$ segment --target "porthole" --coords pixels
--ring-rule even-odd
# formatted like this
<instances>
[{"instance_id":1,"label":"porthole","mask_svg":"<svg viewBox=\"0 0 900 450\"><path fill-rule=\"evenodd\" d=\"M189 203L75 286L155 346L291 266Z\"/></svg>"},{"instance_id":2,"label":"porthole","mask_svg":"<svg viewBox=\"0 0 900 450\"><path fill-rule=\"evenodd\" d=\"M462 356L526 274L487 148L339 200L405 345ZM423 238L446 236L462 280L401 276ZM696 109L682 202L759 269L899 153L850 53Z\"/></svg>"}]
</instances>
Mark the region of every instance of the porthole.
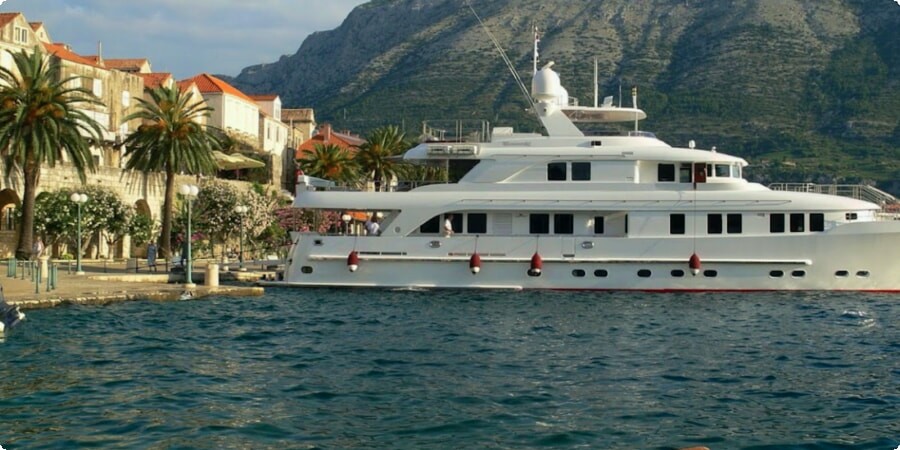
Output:
<instances>
[{"instance_id":1,"label":"porthole","mask_svg":"<svg viewBox=\"0 0 900 450\"><path fill-rule=\"evenodd\" d=\"M322 246L324 244L322 239L315 239L314 241L314 245L317 246Z\"/></svg>"},{"instance_id":2,"label":"porthole","mask_svg":"<svg viewBox=\"0 0 900 450\"><path fill-rule=\"evenodd\" d=\"M717 277L717 271L715 270L705 270L703 273L705 277L708 277L713 278Z\"/></svg>"},{"instance_id":3,"label":"porthole","mask_svg":"<svg viewBox=\"0 0 900 450\"><path fill-rule=\"evenodd\" d=\"M840 270L835 272L835 276L837 277L844 278L849 276L849 272L846 270Z\"/></svg>"},{"instance_id":4,"label":"porthole","mask_svg":"<svg viewBox=\"0 0 900 450\"><path fill-rule=\"evenodd\" d=\"M435 240L431 241L428 244L430 248L440 248L442 244L441 245L441 241Z\"/></svg>"},{"instance_id":5,"label":"porthole","mask_svg":"<svg viewBox=\"0 0 900 450\"><path fill-rule=\"evenodd\" d=\"M671 276L677 278L684 277L685 273L683 270L679 269L676 269L671 271Z\"/></svg>"},{"instance_id":6,"label":"porthole","mask_svg":"<svg viewBox=\"0 0 900 450\"><path fill-rule=\"evenodd\" d=\"M870 276L870 272L868 271L858 271L857 273L856 271L856 276L859 277L863 278L867 278Z\"/></svg>"},{"instance_id":7,"label":"porthole","mask_svg":"<svg viewBox=\"0 0 900 450\"><path fill-rule=\"evenodd\" d=\"M580 269L575 269L572 271L572 275L576 277L584 277L586 273L585 272L584 270Z\"/></svg>"},{"instance_id":8,"label":"porthole","mask_svg":"<svg viewBox=\"0 0 900 450\"><path fill-rule=\"evenodd\" d=\"M769 272L769 276L773 278L780 278L784 276L784 272L780 270L774 270Z\"/></svg>"},{"instance_id":9,"label":"porthole","mask_svg":"<svg viewBox=\"0 0 900 450\"><path fill-rule=\"evenodd\" d=\"M584 241L583 243L582 241L581 247L584 249L593 249L594 247L594 242L590 241Z\"/></svg>"},{"instance_id":10,"label":"porthole","mask_svg":"<svg viewBox=\"0 0 900 450\"><path fill-rule=\"evenodd\" d=\"M806 273L804 270L795 270L791 272L791 276L795 278L801 278L805 277Z\"/></svg>"},{"instance_id":11,"label":"porthole","mask_svg":"<svg viewBox=\"0 0 900 450\"><path fill-rule=\"evenodd\" d=\"M598 269L594 271L594 276L597 277L603 278L608 277L608 271L604 269Z\"/></svg>"},{"instance_id":12,"label":"porthole","mask_svg":"<svg viewBox=\"0 0 900 450\"><path fill-rule=\"evenodd\" d=\"M639 277L644 278L649 278L651 275L651 271L647 269L642 269L637 272L637 273Z\"/></svg>"},{"instance_id":13,"label":"porthole","mask_svg":"<svg viewBox=\"0 0 900 450\"><path fill-rule=\"evenodd\" d=\"M310 266L302 266L301 268L301 272L304 274L309 274L313 273L313 268Z\"/></svg>"}]
</instances>

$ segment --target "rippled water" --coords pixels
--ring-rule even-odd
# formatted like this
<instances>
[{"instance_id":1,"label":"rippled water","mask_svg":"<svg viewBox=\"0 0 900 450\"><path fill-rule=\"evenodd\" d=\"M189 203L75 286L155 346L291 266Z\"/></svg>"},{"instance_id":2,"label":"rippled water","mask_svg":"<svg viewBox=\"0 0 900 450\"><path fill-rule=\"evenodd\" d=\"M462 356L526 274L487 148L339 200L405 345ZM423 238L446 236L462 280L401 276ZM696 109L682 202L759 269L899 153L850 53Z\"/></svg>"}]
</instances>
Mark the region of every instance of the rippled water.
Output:
<instances>
[{"instance_id":1,"label":"rippled water","mask_svg":"<svg viewBox=\"0 0 900 450\"><path fill-rule=\"evenodd\" d=\"M0 445L8 449L108 447L151 448L534 448L667 449L699 444L719 449L896 449L900 442L900 297L887 295L829 294L766 294L648 295L629 293L337 290L269 289L266 297L175 302L134 302L98 307L69 307L28 312L28 321L0 345Z\"/></svg>"}]
</instances>

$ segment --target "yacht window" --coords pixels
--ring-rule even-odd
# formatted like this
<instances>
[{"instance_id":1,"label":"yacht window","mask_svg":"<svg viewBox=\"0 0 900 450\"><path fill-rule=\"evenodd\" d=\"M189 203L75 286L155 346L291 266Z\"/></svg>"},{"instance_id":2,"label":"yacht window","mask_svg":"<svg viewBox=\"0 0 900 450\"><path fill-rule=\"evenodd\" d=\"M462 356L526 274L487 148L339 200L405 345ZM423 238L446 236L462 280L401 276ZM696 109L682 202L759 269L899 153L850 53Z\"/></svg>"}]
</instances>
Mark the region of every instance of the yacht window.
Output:
<instances>
[{"instance_id":1,"label":"yacht window","mask_svg":"<svg viewBox=\"0 0 900 450\"><path fill-rule=\"evenodd\" d=\"M459 232L463 230L463 218L462 214L453 214L450 218L453 231L455 232ZM444 220L448 219L447 215L444 215Z\"/></svg>"},{"instance_id":2,"label":"yacht window","mask_svg":"<svg viewBox=\"0 0 900 450\"><path fill-rule=\"evenodd\" d=\"M740 164L734 164L732 168L732 176L735 178L742 178L742 168Z\"/></svg>"},{"instance_id":3,"label":"yacht window","mask_svg":"<svg viewBox=\"0 0 900 450\"><path fill-rule=\"evenodd\" d=\"M770 233L785 233L785 214L770 214Z\"/></svg>"},{"instance_id":4,"label":"yacht window","mask_svg":"<svg viewBox=\"0 0 900 450\"><path fill-rule=\"evenodd\" d=\"M730 177L730 166L721 164L716 164L715 167L715 176L718 177Z\"/></svg>"},{"instance_id":5,"label":"yacht window","mask_svg":"<svg viewBox=\"0 0 900 450\"><path fill-rule=\"evenodd\" d=\"M706 173L708 177L713 177L715 176L715 172L713 170L713 165L711 164L707 164L706 167Z\"/></svg>"},{"instance_id":6,"label":"yacht window","mask_svg":"<svg viewBox=\"0 0 900 450\"><path fill-rule=\"evenodd\" d=\"M848 221L858 220L858 214L856 213L846 213L845 215L845 219Z\"/></svg>"},{"instance_id":7,"label":"yacht window","mask_svg":"<svg viewBox=\"0 0 900 450\"><path fill-rule=\"evenodd\" d=\"M594 234L604 234L604 217L602 216L598 216L594 217Z\"/></svg>"},{"instance_id":8,"label":"yacht window","mask_svg":"<svg viewBox=\"0 0 900 450\"><path fill-rule=\"evenodd\" d=\"M529 232L532 234L549 234L550 231L549 226L549 214L530 214L530 228Z\"/></svg>"},{"instance_id":9,"label":"yacht window","mask_svg":"<svg viewBox=\"0 0 900 450\"><path fill-rule=\"evenodd\" d=\"M716 270L704 270L703 274L704 274L705 277L715 278L718 274Z\"/></svg>"},{"instance_id":10,"label":"yacht window","mask_svg":"<svg viewBox=\"0 0 900 450\"><path fill-rule=\"evenodd\" d=\"M846 270L839 270L835 272L835 276L838 277L844 278L849 276L849 272Z\"/></svg>"},{"instance_id":11,"label":"yacht window","mask_svg":"<svg viewBox=\"0 0 900 450\"><path fill-rule=\"evenodd\" d=\"M594 271L594 276L597 277L604 278L608 276L608 271L604 269L598 269Z\"/></svg>"},{"instance_id":12,"label":"yacht window","mask_svg":"<svg viewBox=\"0 0 900 450\"><path fill-rule=\"evenodd\" d=\"M684 277L685 273L683 270L679 269L675 269L671 271L671 276L674 277L679 278Z\"/></svg>"},{"instance_id":13,"label":"yacht window","mask_svg":"<svg viewBox=\"0 0 900 450\"><path fill-rule=\"evenodd\" d=\"M784 276L784 272L780 270L773 270L769 272L769 276L773 278L780 278Z\"/></svg>"},{"instance_id":14,"label":"yacht window","mask_svg":"<svg viewBox=\"0 0 900 450\"><path fill-rule=\"evenodd\" d=\"M572 271L572 275L575 277L584 277L586 273L585 272L584 270L580 269L575 269Z\"/></svg>"},{"instance_id":15,"label":"yacht window","mask_svg":"<svg viewBox=\"0 0 900 450\"><path fill-rule=\"evenodd\" d=\"M547 169L547 176L548 181L566 181L567 177L566 170L566 162L554 162L548 164Z\"/></svg>"},{"instance_id":16,"label":"yacht window","mask_svg":"<svg viewBox=\"0 0 900 450\"><path fill-rule=\"evenodd\" d=\"M483 234L487 233L487 215L484 213L468 213L467 216L467 233L472 234Z\"/></svg>"},{"instance_id":17,"label":"yacht window","mask_svg":"<svg viewBox=\"0 0 900 450\"><path fill-rule=\"evenodd\" d=\"M681 163L679 170L679 182L684 183L688 183L692 182L692 177L693 171L691 163Z\"/></svg>"},{"instance_id":18,"label":"yacht window","mask_svg":"<svg viewBox=\"0 0 900 450\"><path fill-rule=\"evenodd\" d=\"M572 214L554 214L554 234L573 234L574 226L574 220Z\"/></svg>"},{"instance_id":19,"label":"yacht window","mask_svg":"<svg viewBox=\"0 0 900 450\"><path fill-rule=\"evenodd\" d=\"M627 213L624 217L624 232L627 236L629 229L629 219Z\"/></svg>"},{"instance_id":20,"label":"yacht window","mask_svg":"<svg viewBox=\"0 0 900 450\"><path fill-rule=\"evenodd\" d=\"M675 164L658 164L658 181L663 182L675 182Z\"/></svg>"},{"instance_id":21,"label":"yacht window","mask_svg":"<svg viewBox=\"0 0 900 450\"><path fill-rule=\"evenodd\" d=\"M856 276L862 278L867 278L870 276L870 272L865 270L861 270L863 271L858 271L856 272Z\"/></svg>"},{"instance_id":22,"label":"yacht window","mask_svg":"<svg viewBox=\"0 0 900 450\"><path fill-rule=\"evenodd\" d=\"M440 216L435 216L420 226L419 231L424 234L436 234L440 232Z\"/></svg>"},{"instance_id":23,"label":"yacht window","mask_svg":"<svg viewBox=\"0 0 900 450\"><path fill-rule=\"evenodd\" d=\"M790 232L805 232L805 215L801 213L791 213L790 216Z\"/></svg>"},{"instance_id":24,"label":"yacht window","mask_svg":"<svg viewBox=\"0 0 900 450\"><path fill-rule=\"evenodd\" d=\"M707 234L722 234L723 230L722 214L709 214L707 217Z\"/></svg>"},{"instance_id":25,"label":"yacht window","mask_svg":"<svg viewBox=\"0 0 900 450\"><path fill-rule=\"evenodd\" d=\"M670 234L677 235L681 235L685 234L685 214L670 214Z\"/></svg>"},{"instance_id":26,"label":"yacht window","mask_svg":"<svg viewBox=\"0 0 900 450\"><path fill-rule=\"evenodd\" d=\"M472 170L477 165L481 162L481 160L473 159L452 159L447 162L448 168L448 181L451 183L456 183Z\"/></svg>"},{"instance_id":27,"label":"yacht window","mask_svg":"<svg viewBox=\"0 0 900 450\"><path fill-rule=\"evenodd\" d=\"M742 214L727 214L727 232L730 234L737 234L742 233Z\"/></svg>"},{"instance_id":28,"label":"yacht window","mask_svg":"<svg viewBox=\"0 0 900 450\"><path fill-rule=\"evenodd\" d=\"M646 269L642 269L637 272L637 273L639 277L644 278L649 278L652 274L650 270Z\"/></svg>"},{"instance_id":29,"label":"yacht window","mask_svg":"<svg viewBox=\"0 0 900 450\"><path fill-rule=\"evenodd\" d=\"M572 162L572 181L591 181L591 162Z\"/></svg>"},{"instance_id":30,"label":"yacht window","mask_svg":"<svg viewBox=\"0 0 900 450\"><path fill-rule=\"evenodd\" d=\"M825 227L824 218L824 214L820 213L810 213L810 232L823 232Z\"/></svg>"}]
</instances>

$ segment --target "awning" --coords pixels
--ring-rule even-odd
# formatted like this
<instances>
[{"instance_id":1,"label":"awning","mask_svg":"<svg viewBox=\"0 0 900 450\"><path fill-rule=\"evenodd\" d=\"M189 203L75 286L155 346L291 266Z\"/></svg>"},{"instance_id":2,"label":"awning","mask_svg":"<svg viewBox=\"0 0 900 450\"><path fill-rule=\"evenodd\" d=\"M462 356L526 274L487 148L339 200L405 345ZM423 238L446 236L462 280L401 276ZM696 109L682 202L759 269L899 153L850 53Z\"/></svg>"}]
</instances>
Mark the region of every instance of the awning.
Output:
<instances>
[{"instance_id":1,"label":"awning","mask_svg":"<svg viewBox=\"0 0 900 450\"><path fill-rule=\"evenodd\" d=\"M266 166L264 162L253 159L237 153L233 154L226 154L220 151L213 151L213 155L217 165L220 170L233 170L255 168L262 168Z\"/></svg>"}]
</instances>

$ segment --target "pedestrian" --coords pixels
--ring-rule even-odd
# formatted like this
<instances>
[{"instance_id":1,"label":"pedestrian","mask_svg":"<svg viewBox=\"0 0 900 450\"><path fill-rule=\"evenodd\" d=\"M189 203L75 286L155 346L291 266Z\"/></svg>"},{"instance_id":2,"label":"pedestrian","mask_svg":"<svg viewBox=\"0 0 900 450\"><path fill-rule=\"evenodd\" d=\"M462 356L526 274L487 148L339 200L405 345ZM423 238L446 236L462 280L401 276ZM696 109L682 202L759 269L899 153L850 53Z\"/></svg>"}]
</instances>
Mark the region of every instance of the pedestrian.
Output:
<instances>
[{"instance_id":1,"label":"pedestrian","mask_svg":"<svg viewBox=\"0 0 900 450\"><path fill-rule=\"evenodd\" d=\"M41 238L37 237L33 244L32 252L34 260L38 260L42 254L44 249L44 245Z\"/></svg>"},{"instance_id":2,"label":"pedestrian","mask_svg":"<svg viewBox=\"0 0 900 450\"><path fill-rule=\"evenodd\" d=\"M448 213L445 217L444 226L444 235L445 237L449 237L454 234L453 226L452 223L453 215Z\"/></svg>"},{"instance_id":3,"label":"pedestrian","mask_svg":"<svg viewBox=\"0 0 900 450\"><path fill-rule=\"evenodd\" d=\"M377 220L377 217L373 215L370 219L366 221L365 226L368 236L376 236L380 235L380 226Z\"/></svg>"},{"instance_id":4,"label":"pedestrian","mask_svg":"<svg viewBox=\"0 0 900 450\"><path fill-rule=\"evenodd\" d=\"M156 262L157 256L157 247L155 243L151 242L148 247L147 252L147 262L148 270L152 270L153 272L157 272Z\"/></svg>"}]
</instances>

